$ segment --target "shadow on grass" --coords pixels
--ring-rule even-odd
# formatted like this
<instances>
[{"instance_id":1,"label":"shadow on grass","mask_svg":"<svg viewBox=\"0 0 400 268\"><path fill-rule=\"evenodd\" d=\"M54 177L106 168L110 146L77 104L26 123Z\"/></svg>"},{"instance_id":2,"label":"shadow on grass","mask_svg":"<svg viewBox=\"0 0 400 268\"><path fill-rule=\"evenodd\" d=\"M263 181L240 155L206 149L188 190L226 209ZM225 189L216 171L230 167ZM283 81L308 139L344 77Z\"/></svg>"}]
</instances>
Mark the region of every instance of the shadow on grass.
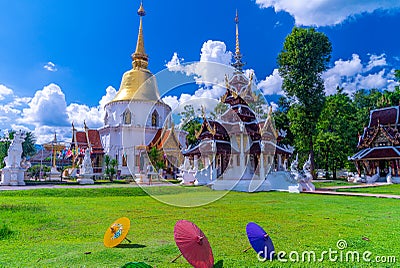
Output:
<instances>
[{"instance_id":1,"label":"shadow on grass","mask_svg":"<svg viewBox=\"0 0 400 268\"><path fill-rule=\"evenodd\" d=\"M116 246L116 248L143 248L147 247L146 245L138 244L118 244L120 245Z\"/></svg>"},{"instance_id":2,"label":"shadow on grass","mask_svg":"<svg viewBox=\"0 0 400 268\"><path fill-rule=\"evenodd\" d=\"M223 260L220 260L214 264L213 268L223 268Z\"/></svg>"}]
</instances>

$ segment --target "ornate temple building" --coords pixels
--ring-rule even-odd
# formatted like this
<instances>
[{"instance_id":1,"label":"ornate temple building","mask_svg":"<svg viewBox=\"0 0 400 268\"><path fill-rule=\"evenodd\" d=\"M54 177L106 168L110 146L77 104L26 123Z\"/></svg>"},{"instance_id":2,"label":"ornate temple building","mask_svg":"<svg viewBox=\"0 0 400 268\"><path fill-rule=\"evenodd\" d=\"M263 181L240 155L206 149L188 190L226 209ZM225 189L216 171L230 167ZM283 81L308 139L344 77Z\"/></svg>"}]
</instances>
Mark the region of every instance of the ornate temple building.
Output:
<instances>
[{"instance_id":1,"label":"ornate temple building","mask_svg":"<svg viewBox=\"0 0 400 268\"><path fill-rule=\"evenodd\" d=\"M114 99L105 106L105 111L104 126L99 129L101 140L106 154L113 158L117 159L119 164L118 168L120 175L127 175L139 173L144 171L149 161L146 152L149 148L150 143L154 141L156 135L163 129L171 129L171 120L169 117L171 112L171 108L161 100L157 84L156 78L148 69L148 56L145 51L143 33L143 18L146 13L141 3L138 13L140 20L136 49L132 56L132 69L124 73L119 90ZM185 139L184 132L176 139L181 140ZM181 150L177 146L176 151ZM168 134L164 130L163 134Z\"/></svg>"},{"instance_id":2,"label":"ornate temple building","mask_svg":"<svg viewBox=\"0 0 400 268\"><path fill-rule=\"evenodd\" d=\"M400 124L400 106L394 106L370 111L370 117L368 126L364 128L363 134L359 136L359 141L357 146L360 151L348 159L355 163L357 171L359 177L365 176L367 182L382 181L387 181L391 180L396 181L395 177L400 177L400 134L399 130Z\"/></svg>"},{"instance_id":3,"label":"ornate temple building","mask_svg":"<svg viewBox=\"0 0 400 268\"><path fill-rule=\"evenodd\" d=\"M220 190L226 190L234 188L240 191L271 190L277 185L265 180L267 175L274 171L284 171L283 163L293 152L277 145L278 134L274 127L272 120L272 109L264 120L250 108L255 102L255 86L252 75L248 78L242 71L243 64L239 45L238 18L236 14L236 48L233 66L235 70L231 77L226 76L225 81L226 91L220 101L226 105L227 110L216 120L207 119L203 110L203 121L200 131L196 134L199 141L198 145L188 149L183 154L190 159L195 173L193 177L197 180L197 184L212 184L213 189ZM288 186L291 182L290 173L280 175L284 189L288 190Z\"/></svg>"},{"instance_id":4,"label":"ornate temple building","mask_svg":"<svg viewBox=\"0 0 400 268\"><path fill-rule=\"evenodd\" d=\"M72 123L72 139L69 151L67 153L68 158L72 160L73 166L77 168L82 164L86 149L89 148L90 150L90 156L93 169L93 173L98 174L102 174L103 170L102 170L104 155L104 150L101 141L99 131L94 129L89 129L85 122L83 131L78 131Z\"/></svg>"}]
</instances>

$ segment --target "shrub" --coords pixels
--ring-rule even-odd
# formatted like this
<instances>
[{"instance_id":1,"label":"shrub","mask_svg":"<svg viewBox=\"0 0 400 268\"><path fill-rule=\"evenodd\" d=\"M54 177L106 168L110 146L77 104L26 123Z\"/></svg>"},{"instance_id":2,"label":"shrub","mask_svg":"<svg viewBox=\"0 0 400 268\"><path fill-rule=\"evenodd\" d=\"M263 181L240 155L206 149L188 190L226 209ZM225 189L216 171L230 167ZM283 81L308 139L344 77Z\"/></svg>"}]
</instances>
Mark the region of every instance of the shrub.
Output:
<instances>
[{"instance_id":1,"label":"shrub","mask_svg":"<svg viewBox=\"0 0 400 268\"><path fill-rule=\"evenodd\" d=\"M2 227L0 227L0 240L3 240L8 238L9 237L13 234L13 231L6 225L4 223Z\"/></svg>"}]
</instances>

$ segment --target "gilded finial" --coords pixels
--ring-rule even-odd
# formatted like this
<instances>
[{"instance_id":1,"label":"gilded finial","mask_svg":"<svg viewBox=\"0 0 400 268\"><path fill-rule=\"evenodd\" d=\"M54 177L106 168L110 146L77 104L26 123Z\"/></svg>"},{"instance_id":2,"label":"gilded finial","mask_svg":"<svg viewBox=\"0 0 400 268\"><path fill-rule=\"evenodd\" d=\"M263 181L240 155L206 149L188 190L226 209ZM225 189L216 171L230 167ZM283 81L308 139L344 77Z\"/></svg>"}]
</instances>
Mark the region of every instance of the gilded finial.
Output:
<instances>
[{"instance_id":1,"label":"gilded finial","mask_svg":"<svg viewBox=\"0 0 400 268\"><path fill-rule=\"evenodd\" d=\"M206 119L205 108L202 104L201 108L202 116L204 120Z\"/></svg>"},{"instance_id":2,"label":"gilded finial","mask_svg":"<svg viewBox=\"0 0 400 268\"><path fill-rule=\"evenodd\" d=\"M236 10L236 15L235 19L236 27L236 51L235 49L236 55L240 54L240 50L239 35L239 28L238 30L239 21L238 10Z\"/></svg>"},{"instance_id":3,"label":"gilded finial","mask_svg":"<svg viewBox=\"0 0 400 268\"><path fill-rule=\"evenodd\" d=\"M235 62L231 65L236 68L237 71L242 72L242 68L244 65L244 63L242 61L242 55L240 51L239 32L239 21L238 10L236 10L235 22L236 26L236 45L235 54L234 56Z\"/></svg>"},{"instance_id":4,"label":"gilded finial","mask_svg":"<svg viewBox=\"0 0 400 268\"><path fill-rule=\"evenodd\" d=\"M135 52L132 55L132 61L133 59L132 65L134 69L147 69L148 65L148 56L145 52L144 44L143 31L142 19L146 14L145 10L143 6L143 1L141 1L141 3L137 13L140 17L140 20L139 29L137 41L136 48Z\"/></svg>"},{"instance_id":5,"label":"gilded finial","mask_svg":"<svg viewBox=\"0 0 400 268\"><path fill-rule=\"evenodd\" d=\"M143 6L143 2L142 0L139 8L137 12L138 15L141 16L141 17L146 15L146 13Z\"/></svg>"}]
</instances>

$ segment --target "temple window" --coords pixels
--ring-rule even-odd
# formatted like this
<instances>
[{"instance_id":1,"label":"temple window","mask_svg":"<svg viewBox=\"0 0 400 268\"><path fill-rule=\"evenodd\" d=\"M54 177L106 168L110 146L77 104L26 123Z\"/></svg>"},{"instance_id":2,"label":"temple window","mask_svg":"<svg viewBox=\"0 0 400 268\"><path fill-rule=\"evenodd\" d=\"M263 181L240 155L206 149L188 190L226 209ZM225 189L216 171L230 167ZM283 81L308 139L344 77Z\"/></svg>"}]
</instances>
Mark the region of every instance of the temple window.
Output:
<instances>
[{"instance_id":1,"label":"temple window","mask_svg":"<svg viewBox=\"0 0 400 268\"><path fill-rule=\"evenodd\" d=\"M153 113L152 112L151 122L151 126L156 127L158 126L159 118L158 112L155 109Z\"/></svg>"},{"instance_id":2,"label":"temple window","mask_svg":"<svg viewBox=\"0 0 400 268\"><path fill-rule=\"evenodd\" d=\"M123 123L128 125L131 124L131 113L127 108L123 114Z\"/></svg>"},{"instance_id":3,"label":"temple window","mask_svg":"<svg viewBox=\"0 0 400 268\"><path fill-rule=\"evenodd\" d=\"M122 166L126 167L127 165L127 157L124 153L122 156Z\"/></svg>"},{"instance_id":4,"label":"temple window","mask_svg":"<svg viewBox=\"0 0 400 268\"><path fill-rule=\"evenodd\" d=\"M108 117L108 113L106 112L104 119L104 125L108 125L108 121L109 121Z\"/></svg>"}]
</instances>

